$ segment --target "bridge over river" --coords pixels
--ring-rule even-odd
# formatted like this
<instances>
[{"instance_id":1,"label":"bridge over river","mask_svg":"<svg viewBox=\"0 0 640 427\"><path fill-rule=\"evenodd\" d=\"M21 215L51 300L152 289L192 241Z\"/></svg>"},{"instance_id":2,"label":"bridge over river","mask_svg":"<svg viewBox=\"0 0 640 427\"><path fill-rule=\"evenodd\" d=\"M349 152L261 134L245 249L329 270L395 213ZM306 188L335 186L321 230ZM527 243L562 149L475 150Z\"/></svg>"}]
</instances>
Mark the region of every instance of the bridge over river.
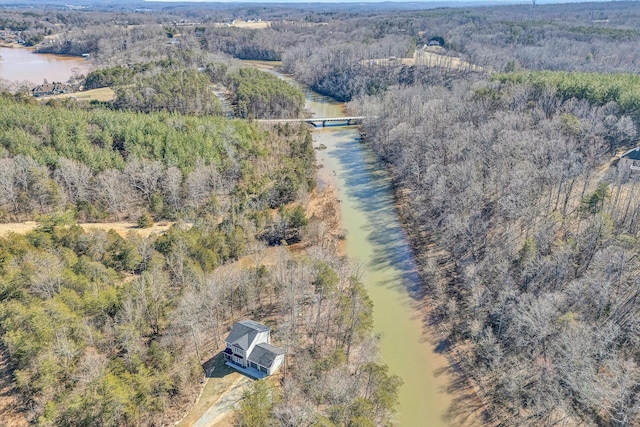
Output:
<instances>
[{"instance_id":1,"label":"bridge over river","mask_svg":"<svg viewBox=\"0 0 640 427\"><path fill-rule=\"evenodd\" d=\"M319 117L296 119L263 119L257 120L257 122L266 123L300 123L305 122L317 127L325 127L329 124L336 126L347 126L359 124L368 117L362 116L348 116L346 117Z\"/></svg>"}]
</instances>

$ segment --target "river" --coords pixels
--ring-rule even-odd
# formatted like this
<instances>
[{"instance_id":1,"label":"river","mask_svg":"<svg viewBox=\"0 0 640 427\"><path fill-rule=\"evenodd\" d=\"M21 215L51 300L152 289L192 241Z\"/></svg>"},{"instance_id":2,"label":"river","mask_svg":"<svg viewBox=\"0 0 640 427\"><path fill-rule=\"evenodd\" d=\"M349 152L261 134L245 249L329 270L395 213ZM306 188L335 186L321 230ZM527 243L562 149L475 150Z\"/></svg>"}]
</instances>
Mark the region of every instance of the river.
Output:
<instances>
[{"instance_id":1,"label":"river","mask_svg":"<svg viewBox=\"0 0 640 427\"><path fill-rule=\"evenodd\" d=\"M314 131L313 136L316 144L323 144L328 148L317 152L317 162L328 172L335 175L334 182L340 199L343 225L347 232L347 256L360 261L365 268L365 285L374 305L373 318L375 332L381 335L380 350L383 358L393 372L401 377L404 382L399 394L398 420L401 426L443 426L447 424L443 418L452 398L444 391L448 382L446 375L436 375L448 366L446 358L434 351L434 346L423 333L422 314L416 309L416 302L410 296L409 291L420 285L420 279L416 272L416 263L399 220L389 175L371 151L361 141L356 127L336 127ZM310 108L317 116L334 117L344 114L341 106L314 95L308 102Z\"/></svg>"},{"instance_id":2,"label":"river","mask_svg":"<svg viewBox=\"0 0 640 427\"><path fill-rule=\"evenodd\" d=\"M347 232L347 255L361 263L365 270L364 283L374 305L373 317L375 333L380 334L380 351L383 359L393 373L400 376L405 381L399 392L398 421L402 427L434 427L447 426L446 414L453 397L445 391L451 379L447 374L449 363L445 356L436 352L423 327L423 314L417 308L418 301L410 297L410 290L420 286L420 278L416 271L416 262L399 219L389 174L367 146L361 143L357 127L337 126L317 129L313 132L314 146L323 144L327 149L316 151L317 162L322 172L321 185L335 185L340 200L343 225ZM345 115L343 104L305 88L306 108L316 117L339 117ZM253 66L261 64L252 61Z\"/></svg>"},{"instance_id":3,"label":"river","mask_svg":"<svg viewBox=\"0 0 640 427\"><path fill-rule=\"evenodd\" d=\"M44 79L51 83L54 82L65 82L72 76L75 68L81 74L86 74L90 69L90 63L83 58L78 57L47 54L38 54L27 48L17 47L10 48L4 47L0 47L0 55L2 59L0 62L0 78L6 80L17 83L21 83L27 81L34 85L43 83Z\"/></svg>"}]
</instances>

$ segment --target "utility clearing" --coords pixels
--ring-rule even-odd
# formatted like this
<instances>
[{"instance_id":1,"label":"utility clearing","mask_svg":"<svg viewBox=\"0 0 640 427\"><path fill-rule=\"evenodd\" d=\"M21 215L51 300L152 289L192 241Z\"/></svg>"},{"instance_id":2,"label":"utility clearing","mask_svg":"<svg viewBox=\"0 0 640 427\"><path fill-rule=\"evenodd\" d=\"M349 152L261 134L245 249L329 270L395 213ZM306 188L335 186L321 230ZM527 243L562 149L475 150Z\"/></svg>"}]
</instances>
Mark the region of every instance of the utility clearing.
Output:
<instances>
[{"instance_id":1,"label":"utility clearing","mask_svg":"<svg viewBox=\"0 0 640 427\"><path fill-rule=\"evenodd\" d=\"M159 222L148 228L138 228L138 224L131 222L109 222L107 223L83 223L77 224L87 232L94 229L108 231L113 230L124 238L128 233L132 231L146 238L153 233L165 233L175 222ZM6 223L0 224L0 238L10 233L24 234L37 229L38 223L34 221L27 221L19 223Z\"/></svg>"}]
</instances>

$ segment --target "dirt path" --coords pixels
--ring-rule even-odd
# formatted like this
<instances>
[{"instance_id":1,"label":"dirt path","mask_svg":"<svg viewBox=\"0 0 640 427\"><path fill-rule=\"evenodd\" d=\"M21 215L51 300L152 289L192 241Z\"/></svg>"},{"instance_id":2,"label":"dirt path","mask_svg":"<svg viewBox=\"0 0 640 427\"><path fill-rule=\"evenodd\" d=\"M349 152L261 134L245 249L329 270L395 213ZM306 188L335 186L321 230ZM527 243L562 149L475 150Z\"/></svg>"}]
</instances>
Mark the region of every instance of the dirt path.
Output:
<instances>
[{"instance_id":1,"label":"dirt path","mask_svg":"<svg viewBox=\"0 0 640 427\"><path fill-rule=\"evenodd\" d=\"M108 223L84 223L78 224L86 231L93 229L106 230L104 231L112 230L116 231L119 235L124 236L131 231L133 231L145 237L153 233L162 233L167 231L175 222L164 222L156 223L151 227L142 229L137 227L137 224L132 222L110 222ZM38 224L34 221L28 221L20 223L6 223L0 224L0 238L11 232L20 234L24 234L35 229Z\"/></svg>"},{"instance_id":2,"label":"dirt path","mask_svg":"<svg viewBox=\"0 0 640 427\"><path fill-rule=\"evenodd\" d=\"M225 402L232 398L234 394L228 395L229 393L237 388L244 377L240 373L225 365L225 361L222 353L218 352L215 356L208 360L203 366L207 374L203 385L199 395L195 402L181 420L175 424L179 427L192 427L196 425L205 426L212 426L214 422L219 427L223 427L226 421L230 420L232 416L232 406Z\"/></svg>"},{"instance_id":3,"label":"dirt path","mask_svg":"<svg viewBox=\"0 0 640 427\"><path fill-rule=\"evenodd\" d=\"M208 410L192 425L195 427L208 427L215 426L218 422L222 420L234 409L235 405L239 402L246 387L252 380L245 376L236 373L237 377L230 386ZM209 379L211 382L213 379Z\"/></svg>"}]
</instances>

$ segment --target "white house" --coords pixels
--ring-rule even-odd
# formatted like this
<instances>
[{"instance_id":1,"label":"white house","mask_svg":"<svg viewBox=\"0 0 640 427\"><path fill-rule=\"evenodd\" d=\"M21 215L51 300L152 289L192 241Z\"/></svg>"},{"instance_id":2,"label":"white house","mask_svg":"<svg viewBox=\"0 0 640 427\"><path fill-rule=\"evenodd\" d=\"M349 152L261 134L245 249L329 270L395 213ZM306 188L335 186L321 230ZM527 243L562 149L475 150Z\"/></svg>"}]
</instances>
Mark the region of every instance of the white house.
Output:
<instances>
[{"instance_id":1,"label":"white house","mask_svg":"<svg viewBox=\"0 0 640 427\"><path fill-rule=\"evenodd\" d=\"M284 361L285 350L270 344L270 328L266 326L251 320L244 320L234 324L229 334L226 339L226 347L224 354L227 365L256 378L262 378L275 372Z\"/></svg>"}]
</instances>

